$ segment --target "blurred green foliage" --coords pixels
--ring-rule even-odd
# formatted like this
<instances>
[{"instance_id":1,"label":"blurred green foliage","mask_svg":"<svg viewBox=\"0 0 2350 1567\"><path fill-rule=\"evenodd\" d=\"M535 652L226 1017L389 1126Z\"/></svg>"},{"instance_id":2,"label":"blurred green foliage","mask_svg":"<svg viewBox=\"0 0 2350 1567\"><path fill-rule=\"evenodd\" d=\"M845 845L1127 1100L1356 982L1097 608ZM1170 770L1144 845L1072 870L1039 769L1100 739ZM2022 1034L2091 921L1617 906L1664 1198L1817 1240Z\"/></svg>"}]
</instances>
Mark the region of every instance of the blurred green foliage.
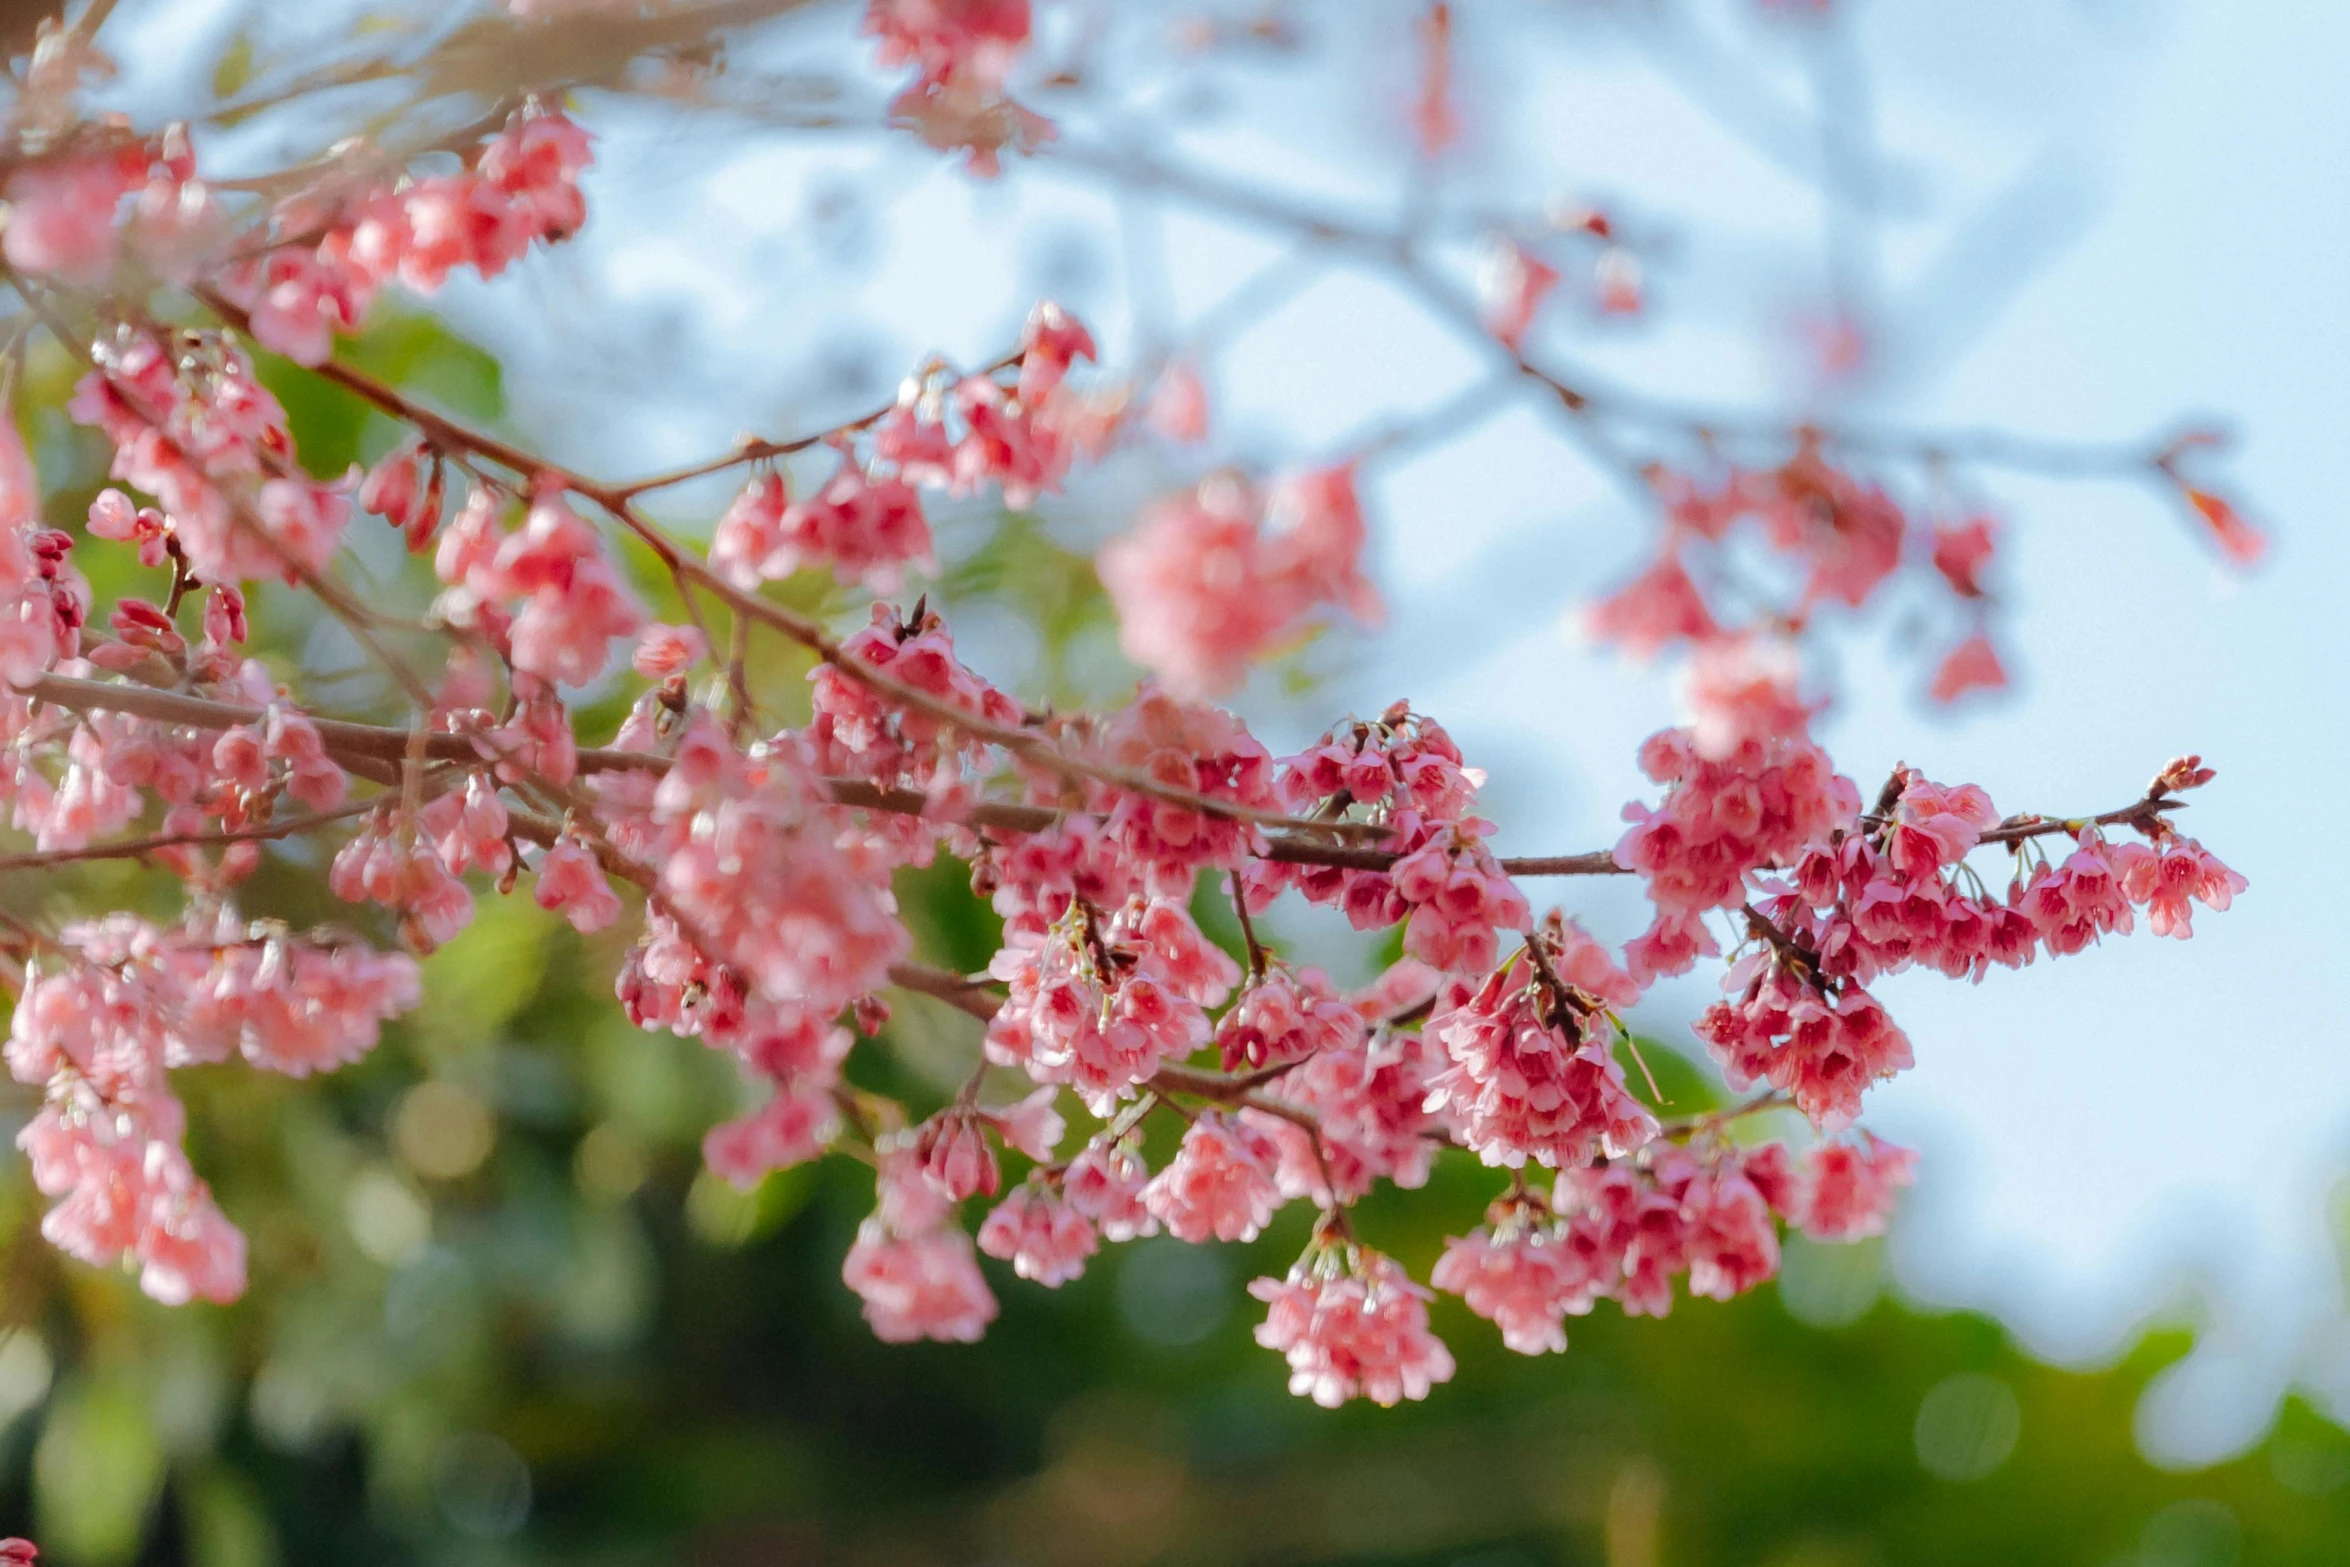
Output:
<instances>
[{"instance_id":1,"label":"blurred green foliage","mask_svg":"<svg viewBox=\"0 0 2350 1567\"><path fill-rule=\"evenodd\" d=\"M1914 1312L1884 1294L1879 1247L1791 1246L1781 1282L1727 1306L1682 1303L1664 1322L1624 1321L1611 1305L1575 1326L1568 1355L1525 1361L1449 1298L1435 1312L1461 1373L1423 1406L1324 1412L1285 1393L1279 1359L1250 1342L1249 1277L1285 1269L1308 1223L1294 1207L1254 1246L1191 1248L1162 1239L1111 1249L1080 1282L1047 1293L989 1263L1005 1312L982 1345L883 1347L866 1332L837 1272L872 1185L848 1159L779 1173L746 1196L701 1172L699 1135L745 1097L730 1064L691 1042L633 1031L609 998L624 931L585 941L525 899L484 896L471 930L427 961L427 1001L361 1065L300 1085L233 1066L186 1071L194 1157L252 1240L254 1290L237 1307L167 1309L47 1248L21 1160L0 1173L0 1532L31 1532L62 1567L428 1562L1019 1564L1347 1563L1468 1567L2036 1563L2195 1567L2350 1560L2350 1438L2297 1403L2258 1451L2198 1475L2161 1474L2135 1454L2131 1414L2148 1379L2191 1345L2184 1330L2151 1335L2112 1368L2082 1375L2035 1364L1988 1318ZM1087 562L1017 515L959 537L940 590L955 610L1028 627L1028 694L1068 702L1103 687L1107 616ZM479 420L500 412L498 367L424 318L385 319L350 357L418 395ZM954 1091L977 1048L972 1020L912 996L851 1075L926 1108ZM255 616L260 655L349 715L394 712L387 686L338 632L270 593ZM1424 1193L1366 1203L1359 1228L1423 1277L1446 1237L1476 1223L1494 1177L1449 1155ZM390 424L311 375L265 366L315 470L373 458L395 438ZM60 521L102 481L102 454L61 419L70 366L35 355L22 399ZM994 920L948 862L904 877L901 896L926 954L973 968L993 949ZM8 908L52 919L98 903L170 914L172 884L118 864L0 881ZM389 931L323 893L316 844L283 843L243 893L246 912ZM362 519L350 574L379 605L422 607L431 584L378 524ZM762 643L751 676L775 718L804 713L804 661ZM1644 1053L1677 1110L1706 1103L1706 1078L1655 1044ZM140 589L124 551L96 551L99 598ZM1236 947L1228 906L1202 890L1206 928ZM666 615L681 612L650 559L633 563ZM618 720L618 695L580 704L589 728ZM28 1092L9 1087L0 1130L22 1124ZM826 607L820 585L784 588L803 607Z\"/></svg>"}]
</instances>

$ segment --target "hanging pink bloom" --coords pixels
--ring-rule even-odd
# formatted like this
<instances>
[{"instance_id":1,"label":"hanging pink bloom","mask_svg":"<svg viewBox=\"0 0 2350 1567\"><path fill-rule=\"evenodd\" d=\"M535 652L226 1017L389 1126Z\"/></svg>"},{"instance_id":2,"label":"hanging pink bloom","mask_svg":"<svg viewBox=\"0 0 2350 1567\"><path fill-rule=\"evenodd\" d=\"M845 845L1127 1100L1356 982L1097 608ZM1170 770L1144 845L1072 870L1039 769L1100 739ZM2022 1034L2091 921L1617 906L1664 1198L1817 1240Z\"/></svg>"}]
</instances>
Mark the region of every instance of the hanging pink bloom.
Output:
<instances>
[{"instance_id":1,"label":"hanging pink bloom","mask_svg":"<svg viewBox=\"0 0 2350 1567\"><path fill-rule=\"evenodd\" d=\"M643 629L631 661L636 672L651 680L667 680L683 674L708 656L707 639L695 627L652 624Z\"/></svg>"},{"instance_id":2,"label":"hanging pink bloom","mask_svg":"<svg viewBox=\"0 0 2350 1567\"><path fill-rule=\"evenodd\" d=\"M1426 1032L1443 1044L1452 1064L1432 1081L1428 1106L1447 1111L1464 1142L1487 1164L1517 1168L1530 1160L1559 1169L1583 1164L1603 1151L1613 1157L1642 1146L1658 1132L1654 1119L1629 1093L1611 1050L1615 1030L1601 1011L1577 1014L1538 977L1523 952L1495 971L1465 1002L1430 1019Z\"/></svg>"},{"instance_id":3,"label":"hanging pink bloom","mask_svg":"<svg viewBox=\"0 0 2350 1567\"><path fill-rule=\"evenodd\" d=\"M754 1190L769 1172L804 1163L823 1154L841 1130L838 1109L830 1092L824 1089L779 1087L766 1103L748 1115L713 1127L703 1140L704 1160L712 1171L742 1191Z\"/></svg>"},{"instance_id":4,"label":"hanging pink bloom","mask_svg":"<svg viewBox=\"0 0 2350 1567\"><path fill-rule=\"evenodd\" d=\"M1450 1239L1430 1278L1436 1289L1461 1296L1472 1312L1497 1324L1506 1348L1524 1355L1563 1352L1567 1347L1563 1318L1588 1313L1599 1291L1586 1254L1574 1248L1538 1197L1519 1202L1503 1199L1489 1214L1490 1226Z\"/></svg>"},{"instance_id":5,"label":"hanging pink bloom","mask_svg":"<svg viewBox=\"0 0 2350 1567\"><path fill-rule=\"evenodd\" d=\"M1187 1131L1176 1159L1148 1183L1142 1196L1147 1210L1178 1238L1198 1244L1208 1240L1247 1241L1255 1238L1283 1200L1272 1175L1279 1155L1269 1139L1239 1119L1218 1111L1202 1112Z\"/></svg>"},{"instance_id":6,"label":"hanging pink bloom","mask_svg":"<svg viewBox=\"0 0 2350 1567\"><path fill-rule=\"evenodd\" d=\"M1864 1131L1857 1143L1840 1141L1819 1144L1807 1154L1800 1177L1799 1222L1806 1233L1819 1240L1848 1241L1884 1233L1898 1191L1912 1183L1918 1156L1913 1151L1892 1145Z\"/></svg>"},{"instance_id":7,"label":"hanging pink bloom","mask_svg":"<svg viewBox=\"0 0 2350 1567\"><path fill-rule=\"evenodd\" d=\"M2185 939L2191 935L2191 904L2198 901L2215 910L2226 911L2235 896L2249 886L2246 878L2217 859L2194 839L2172 834L2153 846L2127 844L2112 851L2119 867L2124 895L2147 910L2150 926L2156 935Z\"/></svg>"},{"instance_id":8,"label":"hanging pink bloom","mask_svg":"<svg viewBox=\"0 0 2350 1567\"><path fill-rule=\"evenodd\" d=\"M1102 1238L1116 1243L1157 1234L1159 1226L1143 1198L1151 1176L1132 1138L1109 1144L1097 1139L1079 1153L1063 1173L1062 1190L1071 1209L1097 1227Z\"/></svg>"},{"instance_id":9,"label":"hanging pink bloom","mask_svg":"<svg viewBox=\"0 0 2350 1567\"><path fill-rule=\"evenodd\" d=\"M1249 985L1217 1025L1215 1039L1228 1072L1301 1061L1324 1050L1346 1049L1362 1037L1361 1017L1339 997L1326 976L1318 969L1295 970L1277 963L1263 977Z\"/></svg>"},{"instance_id":10,"label":"hanging pink bloom","mask_svg":"<svg viewBox=\"0 0 2350 1567\"><path fill-rule=\"evenodd\" d=\"M1584 627L1594 639L1616 643L1637 657L1650 658L1677 641L1704 643L1723 635L1670 541L1653 565L1611 596L1590 606L1584 613Z\"/></svg>"},{"instance_id":11,"label":"hanging pink bloom","mask_svg":"<svg viewBox=\"0 0 2350 1567\"><path fill-rule=\"evenodd\" d=\"M622 908L593 850L578 837L567 834L556 841L538 867L535 897L540 907L562 912L574 929L584 933L604 929L617 920Z\"/></svg>"},{"instance_id":12,"label":"hanging pink bloom","mask_svg":"<svg viewBox=\"0 0 2350 1567\"><path fill-rule=\"evenodd\" d=\"M862 1300L864 1316L878 1339L891 1344L926 1339L955 1342L977 1342L999 1309L978 1268L971 1238L960 1229L947 1227L905 1236L895 1235L877 1219L867 1219L843 1264L843 1280Z\"/></svg>"},{"instance_id":13,"label":"hanging pink bloom","mask_svg":"<svg viewBox=\"0 0 2350 1567\"><path fill-rule=\"evenodd\" d=\"M1018 1276L1054 1289L1078 1276L1099 1245L1093 1227L1066 1198L1034 1179L1019 1186L991 1211L979 1230L978 1245L987 1254L1012 1263Z\"/></svg>"},{"instance_id":14,"label":"hanging pink bloom","mask_svg":"<svg viewBox=\"0 0 2350 1567\"><path fill-rule=\"evenodd\" d=\"M1359 1395L1388 1408L1405 1399L1423 1400L1434 1385L1452 1379L1454 1359L1428 1329L1426 1304L1431 1292L1413 1282L1394 1261L1376 1252L1349 1245L1343 1262L1330 1250L1310 1251L1285 1280L1258 1278L1249 1292L1269 1305L1266 1319L1255 1332L1259 1343L1282 1353L1291 1367L1290 1391L1333 1409Z\"/></svg>"},{"instance_id":15,"label":"hanging pink bloom","mask_svg":"<svg viewBox=\"0 0 2350 1567\"><path fill-rule=\"evenodd\" d=\"M1931 679L1929 694L1935 702L1949 704L1972 692L2005 689L2010 682L2008 674L1989 638L1979 631L1972 634L1946 654Z\"/></svg>"}]
</instances>

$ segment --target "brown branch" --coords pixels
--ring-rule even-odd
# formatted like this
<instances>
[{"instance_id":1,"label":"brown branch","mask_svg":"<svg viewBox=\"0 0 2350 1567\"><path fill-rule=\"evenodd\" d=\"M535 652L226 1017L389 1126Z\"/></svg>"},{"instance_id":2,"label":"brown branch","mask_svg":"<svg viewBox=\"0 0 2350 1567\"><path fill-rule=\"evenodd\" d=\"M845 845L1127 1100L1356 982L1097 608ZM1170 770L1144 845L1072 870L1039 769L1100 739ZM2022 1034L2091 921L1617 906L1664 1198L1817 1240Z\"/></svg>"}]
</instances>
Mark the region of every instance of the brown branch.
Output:
<instances>
[{"instance_id":1,"label":"brown branch","mask_svg":"<svg viewBox=\"0 0 2350 1567\"><path fill-rule=\"evenodd\" d=\"M174 848L214 846L282 838L309 832L377 810L385 802L371 797L330 811L316 812L246 828L158 835L68 849L0 855L0 873L22 870L47 869L67 864L110 859L135 858Z\"/></svg>"}]
</instances>

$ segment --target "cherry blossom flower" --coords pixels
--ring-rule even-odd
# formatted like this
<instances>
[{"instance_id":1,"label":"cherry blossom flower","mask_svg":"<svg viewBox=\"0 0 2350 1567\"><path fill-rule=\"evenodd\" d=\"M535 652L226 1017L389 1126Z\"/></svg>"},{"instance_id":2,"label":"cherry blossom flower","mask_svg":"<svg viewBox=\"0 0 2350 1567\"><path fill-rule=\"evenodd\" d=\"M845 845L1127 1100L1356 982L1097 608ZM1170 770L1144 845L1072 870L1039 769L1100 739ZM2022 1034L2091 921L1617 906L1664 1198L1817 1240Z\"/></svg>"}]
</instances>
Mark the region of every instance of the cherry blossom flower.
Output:
<instances>
[{"instance_id":1,"label":"cherry blossom flower","mask_svg":"<svg viewBox=\"0 0 2350 1567\"><path fill-rule=\"evenodd\" d=\"M978 1247L989 1255L1011 1262L1017 1275L1053 1289L1081 1275L1087 1259L1099 1248L1094 1228L1069 1200L1040 1181L1032 1180L1016 1188L990 1211L978 1234Z\"/></svg>"},{"instance_id":2,"label":"cherry blossom flower","mask_svg":"<svg viewBox=\"0 0 2350 1567\"><path fill-rule=\"evenodd\" d=\"M1464 1002L1431 1018L1426 1030L1443 1045L1452 1064L1432 1080L1428 1107L1446 1109L1463 1142L1487 1164L1517 1168L1531 1160L1554 1168L1571 1168L1603 1152L1621 1156L1656 1136L1656 1121L1629 1093L1611 1049L1616 1033L1605 1012L1571 993L1556 995L1523 951L1494 972Z\"/></svg>"},{"instance_id":3,"label":"cherry blossom flower","mask_svg":"<svg viewBox=\"0 0 2350 1567\"><path fill-rule=\"evenodd\" d=\"M1428 1328L1426 1303L1431 1295L1388 1257L1351 1244L1341 1249L1316 1247L1282 1280L1259 1278L1250 1285L1250 1293L1268 1304L1267 1319L1255 1330L1258 1342L1283 1354L1291 1369L1290 1391L1329 1409L1361 1396L1388 1408L1405 1399L1423 1400L1435 1384L1451 1380L1455 1367L1450 1353Z\"/></svg>"},{"instance_id":4,"label":"cherry blossom flower","mask_svg":"<svg viewBox=\"0 0 2350 1567\"><path fill-rule=\"evenodd\" d=\"M1570 1245L1566 1232L1539 1197L1529 1191L1519 1198L1504 1197L1488 1212L1488 1224L1465 1236L1450 1238L1430 1277L1435 1289L1461 1296L1472 1312L1495 1323L1508 1349L1524 1355L1563 1352L1567 1346L1563 1318L1587 1313L1598 1293L1588 1254Z\"/></svg>"},{"instance_id":5,"label":"cherry blossom flower","mask_svg":"<svg viewBox=\"0 0 2350 1567\"><path fill-rule=\"evenodd\" d=\"M910 1235L895 1234L878 1219L866 1220L844 1261L842 1279L860 1298L866 1320L877 1338L891 1344L927 1339L954 1342L977 1342L999 1309L978 1268L971 1236L953 1227L926 1230Z\"/></svg>"},{"instance_id":6,"label":"cherry blossom flower","mask_svg":"<svg viewBox=\"0 0 2350 1567\"><path fill-rule=\"evenodd\" d=\"M1175 1236L1189 1242L1254 1240L1283 1200L1273 1176L1279 1155L1269 1139L1246 1122L1217 1110L1199 1114L1185 1134L1177 1157L1143 1188L1144 1207Z\"/></svg>"},{"instance_id":7,"label":"cherry blossom flower","mask_svg":"<svg viewBox=\"0 0 2350 1567\"><path fill-rule=\"evenodd\" d=\"M1112 1142L1096 1138L1071 1161L1062 1176L1062 1190L1070 1208L1097 1228L1102 1239L1119 1242L1157 1234L1159 1226L1143 1197L1151 1175L1131 1137Z\"/></svg>"},{"instance_id":8,"label":"cherry blossom flower","mask_svg":"<svg viewBox=\"0 0 2350 1567\"><path fill-rule=\"evenodd\" d=\"M1823 1142L1808 1152L1801 1171L1795 1212L1804 1231L1817 1240L1855 1240L1883 1233L1899 1189L1910 1185L1914 1177L1917 1155L1864 1131L1857 1141Z\"/></svg>"},{"instance_id":9,"label":"cherry blossom flower","mask_svg":"<svg viewBox=\"0 0 2350 1567\"><path fill-rule=\"evenodd\" d=\"M1378 596L1360 570L1365 533L1350 469L1338 468L1285 482L1266 497L1235 475L1220 474L1147 510L1137 528L1105 545L1096 562L1101 579L1119 613L1123 650L1180 697L1201 698L1223 694L1239 684L1250 667L1304 627L1320 608L1341 608L1358 621L1375 621L1381 612Z\"/></svg>"}]
</instances>

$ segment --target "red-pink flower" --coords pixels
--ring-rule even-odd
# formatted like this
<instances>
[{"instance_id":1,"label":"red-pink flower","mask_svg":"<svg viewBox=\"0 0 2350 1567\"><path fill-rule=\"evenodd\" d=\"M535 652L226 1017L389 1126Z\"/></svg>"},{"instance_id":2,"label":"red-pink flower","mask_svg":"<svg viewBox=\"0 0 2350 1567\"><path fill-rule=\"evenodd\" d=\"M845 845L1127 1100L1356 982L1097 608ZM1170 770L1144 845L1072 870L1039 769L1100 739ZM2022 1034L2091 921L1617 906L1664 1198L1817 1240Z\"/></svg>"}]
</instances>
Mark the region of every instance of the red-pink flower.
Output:
<instances>
[{"instance_id":1,"label":"red-pink flower","mask_svg":"<svg viewBox=\"0 0 2350 1567\"><path fill-rule=\"evenodd\" d=\"M844 1260L842 1279L861 1299L864 1317L878 1339L894 1344L924 1339L976 1343L999 1309L978 1267L971 1237L958 1228L944 1227L906 1235L895 1234L878 1219L868 1219Z\"/></svg>"},{"instance_id":2,"label":"red-pink flower","mask_svg":"<svg viewBox=\"0 0 2350 1567\"><path fill-rule=\"evenodd\" d=\"M1929 686L1929 696L1936 702L1949 704L1972 692L2004 689L2009 683L2009 676L1993 645L1985 634L1979 631L1969 635L1946 654L1935 670Z\"/></svg>"},{"instance_id":3,"label":"red-pink flower","mask_svg":"<svg viewBox=\"0 0 2350 1567\"><path fill-rule=\"evenodd\" d=\"M1524 1202L1498 1201L1489 1215L1489 1226L1449 1240L1430 1277L1436 1289L1461 1296L1472 1312L1497 1324L1506 1347L1525 1356L1566 1350L1565 1316L1587 1314L1600 1288L1590 1271L1590 1255L1573 1247L1544 1204L1529 1194Z\"/></svg>"},{"instance_id":4,"label":"red-pink flower","mask_svg":"<svg viewBox=\"0 0 2350 1567\"><path fill-rule=\"evenodd\" d=\"M1610 1049L1616 1034L1605 1013L1575 999L1553 995L1522 952L1493 973L1466 1001L1431 1018L1426 1031L1443 1045L1453 1064L1432 1080L1429 1107L1446 1110L1463 1142L1487 1164L1517 1168L1530 1160L1559 1169L1579 1165L1602 1153L1619 1155L1640 1147L1656 1135L1656 1121L1629 1093Z\"/></svg>"},{"instance_id":5,"label":"red-pink flower","mask_svg":"<svg viewBox=\"0 0 2350 1567\"><path fill-rule=\"evenodd\" d=\"M1097 1227L1102 1238L1116 1243L1157 1234L1158 1223L1143 1198L1151 1176L1132 1137L1112 1142L1096 1139L1071 1160L1062 1177L1062 1190L1070 1208Z\"/></svg>"},{"instance_id":6,"label":"red-pink flower","mask_svg":"<svg viewBox=\"0 0 2350 1567\"><path fill-rule=\"evenodd\" d=\"M1344 1249L1316 1247L1282 1280L1259 1278L1250 1285L1250 1293L1269 1305L1266 1320L1255 1330L1258 1343L1282 1353L1291 1368L1290 1391L1331 1409L1360 1396L1387 1407L1405 1399L1423 1400L1434 1385L1451 1380L1454 1359L1428 1328L1426 1304L1431 1292L1413 1282L1397 1263L1379 1253L1348 1244Z\"/></svg>"},{"instance_id":7,"label":"red-pink flower","mask_svg":"<svg viewBox=\"0 0 2350 1567\"><path fill-rule=\"evenodd\" d=\"M1201 1113L1187 1130L1176 1158L1146 1185L1143 1195L1145 1207L1175 1236L1189 1242L1254 1240L1283 1200L1273 1177L1279 1154L1268 1137L1243 1121L1218 1110Z\"/></svg>"},{"instance_id":8,"label":"red-pink flower","mask_svg":"<svg viewBox=\"0 0 2350 1567\"><path fill-rule=\"evenodd\" d=\"M592 848L578 837L567 834L556 841L539 864L535 896L540 907L561 912L575 929L584 933L604 929L618 919L622 908Z\"/></svg>"},{"instance_id":9,"label":"red-pink flower","mask_svg":"<svg viewBox=\"0 0 2350 1567\"><path fill-rule=\"evenodd\" d=\"M1864 1130L1857 1141L1821 1142L1806 1155L1799 1178L1796 1213L1803 1230L1815 1239L1837 1241L1854 1240L1884 1233L1898 1191L1913 1182L1917 1158L1913 1151L1891 1145Z\"/></svg>"},{"instance_id":10,"label":"red-pink flower","mask_svg":"<svg viewBox=\"0 0 2350 1567\"><path fill-rule=\"evenodd\" d=\"M1011 1262L1018 1276L1054 1289L1079 1276L1099 1244L1092 1224L1065 1197L1033 1179L1016 1188L990 1212L979 1230L978 1247L989 1255Z\"/></svg>"}]
</instances>

